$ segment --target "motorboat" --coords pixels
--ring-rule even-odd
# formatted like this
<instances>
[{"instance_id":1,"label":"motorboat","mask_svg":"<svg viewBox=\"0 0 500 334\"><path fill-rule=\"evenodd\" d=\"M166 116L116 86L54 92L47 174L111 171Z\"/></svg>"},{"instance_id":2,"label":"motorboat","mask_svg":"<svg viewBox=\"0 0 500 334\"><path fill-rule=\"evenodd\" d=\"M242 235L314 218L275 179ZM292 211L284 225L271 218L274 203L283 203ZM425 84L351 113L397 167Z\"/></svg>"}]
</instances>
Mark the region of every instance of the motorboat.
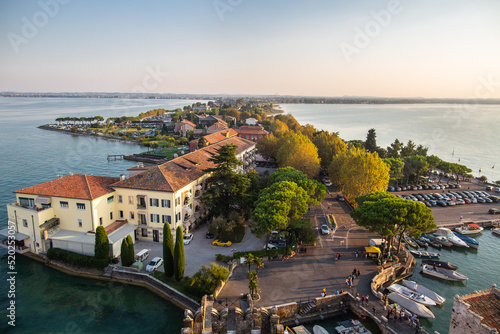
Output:
<instances>
[{"instance_id":1,"label":"motorboat","mask_svg":"<svg viewBox=\"0 0 500 334\"><path fill-rule=\"evenodd\" d=\"M407 235L403 235L403 239L408 246L409 244L409 246L414 248L417 249L419 248L417 244L409 237Z\"/></svg>"},{"instance_id":2,"label":"motorboat","mask_svg":"<svg viewBox=\"0 0 500 334\"><path fill-rule=\"evenodd\" d=\"M451 281L464 281L469 279L466 276L455 271L450 270L429 265L425 264L422 264L421 271L422 273L439 278Z\"/></svg>"},{"instance_id":3,"label":"motorboat","mask_svg":"<svg viewBox=\"0 0 500 334\"><path fill-rule=\"evenodd\" d=\"M440 254L439 253L423 251L411 250L409 250L410 253L415 256L423 258L439 258Z\"/></svg>"},{"instance_id":4,"label":"motorboat","mask_svg":"<svg viewBox=\"0 0 500 334\"><path fill-rule=\"evenodd\" d=\"M457 270L458 268L459 267L455 265L448 262L434 260L428 259L424 259L423 261L422 259L422 264L426 264L450 270Z\"/></svg>"},{"instance_id":5,"label":"motorboat","mask_svg":"<svg viewBox=\"0 0 500 334\"><path fill-rule=\"evenodd\" d=\"M396 284L389 286L388 289L393 292L397 293L415 302L428 306L435 306L436 304L437 303L425 295L412 290L404 286Z\"/></svg>"},{"instance_id":6,"label":"motorboat","mask_svg":"<svg viewBox=\"0 0 500 334\"><path fill-rule=\"evenodd\" d=\"M348 334L352 333L355 334L360 333L367 334L371 334L371 332L364 327L359 320L344 320L346 321L339 322L339 324L335 329L337 333L342 334Z\"/></svg>"},{"instance_id":7,"label":"motorboat","mask_svg":"<svg viewBox=\"0 0 500 334\"><path fill-rule=\"evenodd\" d=\"M453 233L450 229L446 228L438 228L438 229L435 234L439 236L443 236L447 238L453 245L461 247L465 247L468 248L469 246L463 241L454 234Z\"/></svg>"},{"instance_id":8,"label":"motorboat","mask_svg":"<svg viewBox=\"0 0 500 334\"><path fill-rule=\"evenodd\" d=\"M421 237L419 238L414 238L414 240L418 245L419 246L423 248L427 248L429 244L428 243L426 240Z\"/></svg>"},{"instance_id":9,"label":"motorboat","mask_svg":"<svg viewBox=\"0 0 500 334\"><path fill-rule=\"evenodd\" d=\"M484 229L484 228L476 224L464 224L464 226L458 227L453 230L463 235L472 235L481 233Z\"/></svg>"},{"instance_id":10,"label":"motorboat","mask_svg":"<svg viewBox=\"0 0 500 334\"><path fill-rule=\"evenodd\" d=\"M455 235L463 241L470 247L477 249L478 249L479 245L479 242L476 240L472 238L467 236L468 235L463 235L457 232L454 232Z\"/></svg>"},{"instance_id":11,"label":"motorboat","mask_svg":"<svg viewBox=\"0 0 500 334\"><path fill-rule=\"evenodd\" d=\"M442 248L443 245L441 243L434 241L434 238L432 238L426 235L423 235L419 238L422 239L430 245L435 248L439 248L438 249Z\"/></svg>"},{"instance_id":12,"label":"motorboat","mask_svg":"<svg viewBox=\"0 0 500 334\"><path fill-rule=\"evenodd\" d=\"M319 325L315 325L313 328L313 333L316 334L329 334L329 333L326 329Z\"/></svg>"},{"instance_id":13,"label":"motorboat","mask_svg":"<svg viewBox=\"0 0 500 334\"><path fill-rule=\"evenodd\" d=\"M438 236L436 235L434 239L434 240L438 242L443 246L449 247L453 246L453 243L450 241L449 241L447 237L443 236Z\"/></svg>"},{"instance_id":14,"label":"motorboat","mask_svg":"<svg viewBox=\"0 0 500 334\"><path fill-rule=\"evenodd\" d=\"M413 281L405 280L402 281L405 286L413 291L423 294L433 300L436 304L441 305L447 300L433 291Z\"/></svg>"},{"instance_id":15,"label":"motorboat","mask_svg":"<svg viewBox=\"0 0 500 334\"><path fill-rule=\"evenodd\" d=\"M388 298L396 303L403 308L421 317L426 318L435 318L434 314L425 306L409 299L395 292L391 292L388 296Z\"/></svg>"},{"instance_id":16,"label":"motorboat","mask_svg":"<svg viewBox=\"0 0 500 334\"><path fill-rule=\"evenodd\" d=\"M500 228L494 228L493 230L492 228L492 233L500 236Z\"/></svg>"}]
</instances>

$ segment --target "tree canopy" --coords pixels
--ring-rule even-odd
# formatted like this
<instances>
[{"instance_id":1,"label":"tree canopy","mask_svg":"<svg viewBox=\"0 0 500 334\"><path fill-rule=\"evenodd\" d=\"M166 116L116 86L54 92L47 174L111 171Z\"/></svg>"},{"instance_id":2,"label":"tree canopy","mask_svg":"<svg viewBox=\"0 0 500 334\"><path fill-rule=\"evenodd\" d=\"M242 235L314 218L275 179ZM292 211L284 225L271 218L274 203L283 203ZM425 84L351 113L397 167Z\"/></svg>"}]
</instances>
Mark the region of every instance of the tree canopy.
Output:
<instances>
[{"instance_id":1,"label":"tree canopy","mask_svg":"<svg viewBox=\"0 0 500 334\"><path fill-rule=\"evenodd\" d=\"M96 228L95 239L95 246L94 253L95 258L100 259L109 259L110 255L110 249L109 240L105 229L103 226L99 226Z\"/></svg>"},{"instance_id":2,"label":"tree canopy","mask_svg":"<svg viewBox=\"0 0 500 334\"><path fill-rule=\"evenodd\" d=\"M415 236L425 233L437 228L431 210L422 203L419 202L406 200L385 192L374 192L355 199L359 206L351 212L351 217L355 220L358 225L368 228L369 230L389 239L391 246L395 236L401 238L403 234L408 233Z\"/></svg>"},{"instance_id":3,"label":"tree canopy","mask_svg":"<svg viewBox=\"0 0 500 334\"><path fill-rule=\"evenodd\" d=\"M296 183L300 187L305 191L308 196L307 203L309 205L319 205L323 200L326 194L326 187L322 184L315 180L309 179L306 174L292 167L283 167L285 168L280 168L269 176L268 185L269 186L275 183L283 181L288 181Z\"/></svg>"},{"instance_id":4,"label":"tree canopy","mask_svg":"<svg viewBox=\"0 0 500 334\"><path fill-rule=\"evenodd\" d=\"M318 154L321 160L320 159L322 168L327 168L331 162L332 158L336 155L343 150L347 149L347 145L340 139L336 133L331 133L324 131L322 131L315 136L312 141L318 149Z\"/></svg>"},{"instance_id":5,"label":"tree canopy","mask_svg":"<svg viewBox=\"0 0 500 334\"><path fill-rule=\"evenodd\" d=\"M320 167L320 161L317 147L312 143L310 139L301 133L296 133L291 131L279 139L279 148L277 152L277 160L280 167L290 166L305 173L310 178L316 177L318 175Z\"/></svg>"},{"instance_id":6,"label":"tree canopy","mask_svg":"<svg viewBox=\"0 0 500 334\"><path fill-rule=\"evenodd\" d=\"M387 187L389 179L389 168L378 155L377 153L370 153L355 147L350 148L341 152L333 158L329 168L329 174L334 182L341 187L343 194L351 201L363 195L378 191L385 191Z\"/></svg>"}]
</instances>

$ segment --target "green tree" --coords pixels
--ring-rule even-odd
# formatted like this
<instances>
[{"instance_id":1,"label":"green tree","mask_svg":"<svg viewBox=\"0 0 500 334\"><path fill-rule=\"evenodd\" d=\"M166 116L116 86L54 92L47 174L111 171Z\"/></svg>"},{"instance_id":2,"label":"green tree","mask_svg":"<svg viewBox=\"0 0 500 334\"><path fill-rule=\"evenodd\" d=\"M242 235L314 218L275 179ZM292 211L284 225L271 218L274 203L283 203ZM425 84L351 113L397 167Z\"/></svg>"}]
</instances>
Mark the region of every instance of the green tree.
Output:
<instances>
[{"instance_id":1,"label":"green tree","mask_svg":"<svg viewBox=\"0 0 500 334\"><path fill-rule=\"evenodd\" d=\"M485 175L481 175L483 176L480 176L479 181L483 183L486 183L487 181L487 177Z\"/></svg>"},{"instance_id":2,"label":"green tree","mask_svg":"<svg viewBox=\"0 0 500 334\"><path fill-rule=\"evenodd\" d=\"M164 267L165 275L168 277L172 277L174 274L174 242L172 233L170 227L168 223L164 223L163 230L163 249Z\"/></svg>"},{"instance_id":3,"label":"green tree","mask_svg":"<svg viewBox=\"0 0 500 334\"><path fill-rule=\"evenodd\" d=\"M198 148L202 148L206 146L207 146L207 142L205 138L203 137L205 136L201 136L199 139L198 144Z\"/></svg>"},{"instance_id":4,"label":"green tree","mask_svg":"<svg viewBox=\"0 0 500 334\"><path fill-rule=\"evenodd\" d=\"M340 139L336 133L331 133L324 131L322 131L315 136L312 141L318 149L318 155L320 158L321 166L326 169L329 165L333 157L337 155L341 151L347 149L347 145Z\"/></svg>"},{"instance_id":5,"label":"green tree","mask_svg":"<svg viewBox=\"0 0 500 334\"><path fill-rule=\"evenodd\" d=\"M428 164L426 158L422 156L412 155L414 156L408 156L403 159L404 165L403 170L406 180L406 185L408 185L411 176L415 176L415 180L418 184L421 175L425 174L428 170Z\"/></svg>"},{"instance_id":6,"label":"green tree","mask_svg":"<svg viewBox=\"0 0 500 334\"><path fill-rule=\"evenodd\" d=\"M183 239L183 234L182 230L179 225L176 230L176 238L174 252L174 276L177 281L179 281L183 278L184 274L185 264L185 253Z\"/></svg>"},{"instance_id":7,"label":"green tree","mask_svg":"<svg viewBox=\"0 0 500 334\"><path fill-rule=\"evenodd\" d=\"M329 174L337 185L339 185L344 195L349 201L353 201L357 197L373 192L380 191L385 191L388 185L389 177L389 168L379 156L377 153L370 153L356 147L352 147L347 150L343 151L333 159L329 167Z\"/></svg>"},{"instance_id":8,"label":"green tree","mask_svg":"<svg viewBox=\"0 0 500 334\"><path fill-rule=\"evenodd\" d=\"M235 154L237 146L233 144L223 146L216 152L218 153L207 160L213 162L216 166L212 168L205 169L204 172L210 174L206 181L208 188L202 195L202 201L206 206L210 208L210 217L220 216L227 219L232 211L241 212L246 198L246 191L250 184L250 179L245 175L235 171L236 167L242 165L242 162L237 159Z\"/></svg>"},{"instance_id":9,"label":"green tree","mask_svg":"<svg viewBox=\"0 0 500 334\"><path fill-rule=\"evenodd\" d=\"M398 186L399 182L399 180L403 177L403 173L402 173L404 165L404 163L401 159L397 158L387 158L383 160L387 165L389 168L390 180L394 180L395 182L395 186Z\"/></svg>"},{"instance_id":10,"label":"green tree","mask_svg":"<svg viewBox=\"0 0 500 334\"><path fill-rule=\"evenodd\" d=\"M372 152L376 152L377 148L376 139L376 133L374 128L370 129L369 129L365 143L365 149L369 152L374 153Z\"/></svg>"},{"instance_id":11,"label":"green tree","mask_svg":"<svg viewBox=\"0 0 500 334\"><path fill-rule=\"evenodd\" d=\"M226 281L229 275L229 271L226 267L211 263L210 266L202 265L202 268L190 278L187 289L191 293L196 296L200 298L205 295L210 295L214 292L218 285L222 281Z\"/></svg>"},{"instance_id":12,"label":"green tree","mask_svg":"<svg viewBox=\"0 0 500 334\"><path fill-rule=\"evenodd\" d=\"M130 262L130 258L128 241L127 238L123 238L125 239L122 239L121 248L121 256L120 254L122 265L125 266L129 266L134 262Z\"/></svg>"},{"instance_id":13,"label":"green tree","mask_svg":"<svg viewBox=\"0 0 500 334\"><path fill-rule=\"evenodd\" d=\"M273 158L275 159L279 147L278 144L278 139L275 135L271 134L269 134L263 137L257 142L256 147L260 154L266 159Z\"/></svg>"},{"instance_id":14,"label":"green tree","mask_svg":"<svg viewBox=\"0 0 500 334\"><path fill-rule=\"evenodd\" d=\"M94 254L95 258L100 259L109 259L110 255L110 246L108 237L105 229L103 226L99 226L96 228L95 239L95 247L94 251L95 255Z\"/></svg>"},{"instance_id":15,"label":"green tree","mask_svg":"<svg viewBox=\"0 0 500 334\"><path fill-rule=\"evenodd\" d=\"M300 133L289 132L279 140L279 148L277 154L277 160L280 167L290 166L305 173L310 178L316 177L318 175L320 168L320 161L317 147L305 136Z\"/></svg>"},{"instance_id":16,"label":"green tree","mask_svg":"<svg viewBox=\"0 0 500 334\"><path fill-rule=\"evenodd\" d=\"M420 234L425 233L437 228L431 210L422 203L414 201L409 201L385 192L374 192L355 199L359 206L351 212L351 217L355 220L358 225L368 228L372 232L377 233L389 239L389 250L393 244L395 236L400 240L404 233L408 233L414 236L420 236ZM400 242L398 245L398 253L400 249Z\"/></svg>"},{"instance_id":17,"label":"green tree","mask_svg":"<svg viewBox=\"0 0 500 334\"><path fill-rule=\"evenodd\" d=\"M307 137L311 140L313 140L313 138L317 130L314 126L310 124L306 124L306 125L301 127L300 130L300 131L303 135Z\"/></svg>"},{"instance_id":18,"label":"green tree","mask_svg":"<svg viewBox=\"0 0 500 334\"><path fill-rule=\"evenodd\" d=\"M307 205L318 205L324 200L326 193L326 187L322 184L315 180L309 179L306 174L292 167L283 167L285 168L280 168L275 172L270 175L268 181L268 186L278 182L284 181L288 181L296 183L300 187L308 194Z\"/></svg>"},{"instance_id":19,"label":"green tree","mask_svg":"<svg viewBox=\"0 0 500 334\"><path fill-rule=\"evenodd\" d=\"M131 236L129 235L128 234L126 238L127 240L129 257L129 262L130 260L132 265L135 261L135 253L134 244Z\"/></svg>"},{"instance_id":20,"label":"green tree","mask_svg":"<svg viewBox=\"0 0 500 334\"><path fill-rule=\"evenodd\" d=\"M405 158L416 154L416 146L412 140L409 140L406 145L401 148L401 157Z\"/></svg>"},{"instance_id":21,"label":"green tree","mask_svg":"<svg viewBox=\"0 0 500 334\"><path fill-rule=\"evenodd\" d=\"M403 148L404 144L397 139L395 139L395 141L388 147L387 148L387 157L390 158L394 158L396 159L401 157L401 149Z\"/></svg>"}]
</instances>

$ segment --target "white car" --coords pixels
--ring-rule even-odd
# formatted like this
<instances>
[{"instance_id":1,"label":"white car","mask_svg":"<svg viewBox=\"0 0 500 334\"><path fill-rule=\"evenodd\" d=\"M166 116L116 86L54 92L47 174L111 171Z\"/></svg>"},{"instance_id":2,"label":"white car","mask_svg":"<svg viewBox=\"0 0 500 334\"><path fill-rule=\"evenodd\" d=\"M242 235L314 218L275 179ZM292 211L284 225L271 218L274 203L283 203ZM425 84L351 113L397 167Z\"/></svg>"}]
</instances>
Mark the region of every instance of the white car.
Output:
<instances>
[{"instance_id":1,"label":"white car","mask_svg":"<svg viewBox=\"0 0 500 334\"><path fill-rule=\"evenodd\" d=\"M332 186L332 183L328 180L324 182L325 186L328 186L326 187Z\"/></svg>"},{"instance_id":2,"label":"white car","mask_svg":"<svg viewBox=\"0 0 500 334\"><path fill-rule=\"evenodd\" d=\"M184 235L183 239L184 245L188 245L192 240L194 236L192 233L188 233Z\"/></svg>"},{"instance_id":3,"label":"white car","mask_svg":"<svg viewBox=\"0 0 500 334\"><path fill-rule=\"evenodd\" d=\"M330 232L330 227L329 229L328 225L324 224L320 227L321 234L329 234Z\"/></svg>"},{"instance_id":4,"label":"white car","mask_svg":"<svg viewBox=\"0 0 500 334\"><path fill-rule=\"evenodd\" d=\"M158 270L158 269L163 263L163 259L160 257L156 257L152 259L146 267L146 271L148 272L152 272Z\"/></svg>"},{"instance_id":5,"label":"white car","mask_svg":"<svg viewBox=\"0 0 500 334\"><path fill-rule=\"evenodd\" d=\"M276 249L278 248L275 244L269 243L267 245L267 249L271 250L272 249ZM264 249L266 249L266 245L264 245Z\"/></svg>"}]
</instances>

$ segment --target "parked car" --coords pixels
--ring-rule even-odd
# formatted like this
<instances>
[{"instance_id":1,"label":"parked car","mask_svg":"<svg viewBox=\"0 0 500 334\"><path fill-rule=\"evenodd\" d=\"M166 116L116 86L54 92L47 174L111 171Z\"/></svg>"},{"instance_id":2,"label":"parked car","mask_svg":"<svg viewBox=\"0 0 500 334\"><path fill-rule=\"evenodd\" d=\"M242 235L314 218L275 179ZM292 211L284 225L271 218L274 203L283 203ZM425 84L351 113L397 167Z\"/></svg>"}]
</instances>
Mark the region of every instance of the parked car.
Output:
<instances>
[{"instance_id":1,"label":"parked car","mask_svg":"<svg viewBox=\"0 0 500 334\"><path fill-rule=\"evenodd\" d=\"M188 245L192 240L194 236L192 233L188 233L184 235L183 239L184 245Z\"/></svg>"},{"instance_id":2,"label":"parked car","mask_svg":"<svg viewBox=\"0 0 500 334\"><path fill-rule=\"evenodd\" d=\"M437 205L444 207L448 206L447 205L447 202L443 200L439 200L438 202L437 200Z\"/></svg>"},{"instance_id":3,"label":"parked car","mask_svg":"<svg viewBox=\"0 0 500 334\"><path fill-rule=\"evenodd\" d=\"M337 200L341 202L344 202L345 201L344 196L339 194L338 196L337 194Z\"/></svg>"},{"instance_id":4,"label":"parked car","mask_svg":"<svg viewBox=\"0 0 500 334\"><path fill-rule=\"evenodd\" d=\"M329 229L328 225L324 224L320 227L321 234L326 235L324 234L329 234L330 232L330 227Z\"/></svg>"},{"instance_id":5,"label":"parked car","mask_svg":"<svg viewBox=\"0 0 500 334\"><path fill-rule=\"evenodd\" d=\"M494 187L492 186L486 186L486 190L489 191L493 191L494 189Z\"/></svg>"},{"instance_id":6,"label":"parked car","mask_svg":"<svg viewBox=\"0 0 500 334\"><path fill-rule=\"evenodd\" d=\"M493 215L500 214L500 210L496 208L490 208L488 212L490 213L488 214L495 214Z\"/></svg>"},{"instance_id":7,"label":"parked car","mask_svg":"<svg viewBox=\"0 0 500 334\"><path fill-rule=\"evenodd\" d=\"M232 244L232 242L224 239L215 239L212 243L212 245L227 247L231 246Z\"/></svg>"},{"instance_id":8,"label":"parked car","mask_svg":"<svg viewBox=\"0 0 500 334\"><path fill-rule=\"evenodd\" d=\"M212 232L208 231L207 231L206 235L206 239L212 239L214 238L214 234Z\"/></svg>"},{"instance_id":9,"label":"parked car","mask_svg":"<svg viewBox=\"0 0 500 334\"><path fill-rule=\"evenodd\" d=\"M275 244L269 243L267 245L267 249L276 249L278 248ZM266 245L264 245L264 249L266 249Z\"/></svg>"},{"instance_id":10,"label":"parked car","mask_svg":"<svg viewBox=\"0 0 500 334\"><path fill-rule=\"evenodd\" d=\"M163 259L160 257L156 257L152 259L146 267L146 271L148 272L152 272L158 270L158 269L163 263Z\"/></svg>"}]
</instances>

